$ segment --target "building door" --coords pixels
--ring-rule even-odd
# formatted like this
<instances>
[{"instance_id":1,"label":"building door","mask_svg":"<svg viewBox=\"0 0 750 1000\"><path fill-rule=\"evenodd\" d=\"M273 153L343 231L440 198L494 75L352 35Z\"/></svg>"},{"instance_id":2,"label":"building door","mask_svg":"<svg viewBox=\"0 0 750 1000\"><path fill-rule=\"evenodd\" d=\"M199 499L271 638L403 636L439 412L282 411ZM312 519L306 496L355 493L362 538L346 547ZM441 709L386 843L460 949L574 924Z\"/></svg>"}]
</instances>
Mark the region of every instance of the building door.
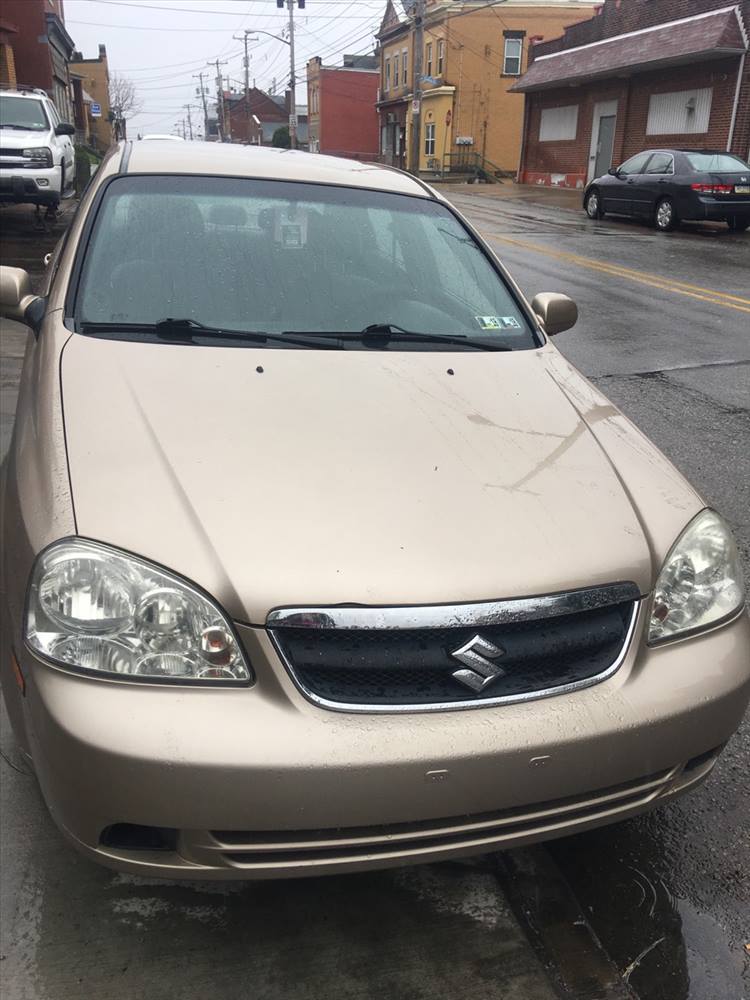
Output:
<instances>
[{"instance_id":1,"label":"building door","mask_svg":"<svg viewBox=\"0 0 750 1000\"><path fill-rule=\"evenodd\" d=\"M618 105L616 100L599 102L594 106L592 120L591 141L587 175L588 181L607 173L608 169L612 166L616 121Z\"/></svg>"},{"instance_id":2,"label":"building door","mask_svg":"<svg viewBox=\"0 0 750 1000\"><path fill-rule=\"evenodd\" d=\"M607 115L599 117L599 131L595 164L595 176L598 177L606 173L612 165L616 119L616 115Z\"/></svg>"}]
</instances>

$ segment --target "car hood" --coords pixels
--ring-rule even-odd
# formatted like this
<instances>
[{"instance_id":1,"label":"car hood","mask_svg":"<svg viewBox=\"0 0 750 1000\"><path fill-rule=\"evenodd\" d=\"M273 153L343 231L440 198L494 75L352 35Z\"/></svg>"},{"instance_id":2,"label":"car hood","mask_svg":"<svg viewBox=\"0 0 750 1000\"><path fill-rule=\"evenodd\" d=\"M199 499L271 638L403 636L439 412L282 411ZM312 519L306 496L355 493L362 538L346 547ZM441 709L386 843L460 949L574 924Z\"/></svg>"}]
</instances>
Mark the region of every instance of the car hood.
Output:
<instances>
[{"instance_id":1,"label":"car hood","mask_svg":"<svg viewBox=\"0 0 750 1000\"><path fill-rule=\"evenodd\" d=\"M49 132L46 130L42 131L22 130L3 128L0 131L0 153L6 149L27 148L44 146L49 144Z\"/></svg>"},{"instance_id":2,"label":"car hood","mask_svg":"<svg viewBox=\"0 0 750 1000\"><path fill-rule=\"evenodd\" d=\"M271 608L289 605L355 603L378 605L478 601L552 592L632 579L645 594L652 584L653 562L648 540L626 490L590 426L618 412L609 404L591 405L586 421L552 375L555 348L509 353L369 352L206 347L118 342L73 335L62 353L62 376L65 428L77 533L138 553L185 575L214 594L236 619L261 624Z\"/></svg>"}]
</instances>

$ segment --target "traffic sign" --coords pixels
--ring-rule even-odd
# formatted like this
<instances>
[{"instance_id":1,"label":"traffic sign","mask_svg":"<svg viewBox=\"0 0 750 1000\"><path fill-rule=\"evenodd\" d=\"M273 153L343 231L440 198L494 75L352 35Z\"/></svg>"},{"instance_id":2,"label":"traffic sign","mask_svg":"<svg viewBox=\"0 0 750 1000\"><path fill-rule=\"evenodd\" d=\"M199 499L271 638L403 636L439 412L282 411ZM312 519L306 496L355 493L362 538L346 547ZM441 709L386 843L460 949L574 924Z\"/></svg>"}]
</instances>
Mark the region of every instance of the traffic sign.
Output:
<instances>
[{"instance_id":1,"label":"traffic sign","mask_svg":"<svg viewBox=\"0 0 750 1000\"><path fill-rule=\"evenodd\" d=\"M100 103L92 103L90 109L90 114L92 118L97 118L102 116L102 111Z\"/></svg>"}]
</instances>

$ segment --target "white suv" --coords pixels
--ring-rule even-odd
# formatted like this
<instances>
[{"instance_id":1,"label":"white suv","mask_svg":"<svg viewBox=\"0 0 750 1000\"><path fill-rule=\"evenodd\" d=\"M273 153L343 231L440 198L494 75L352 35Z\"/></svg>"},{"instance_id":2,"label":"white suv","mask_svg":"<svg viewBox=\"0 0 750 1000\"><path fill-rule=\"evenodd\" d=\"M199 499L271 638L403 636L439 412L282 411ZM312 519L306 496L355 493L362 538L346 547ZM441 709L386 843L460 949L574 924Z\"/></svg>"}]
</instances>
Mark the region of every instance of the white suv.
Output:
<instances>
[{"instance_id":1,"label":"white suv","mask_svg":"<svg viewBox=\"0 0 750 1000\"><path fill-rule=\"evenodd\" d=\"M18 89L0 91L0 201L44 205L54 211L62 198L70 197L74 194L75 174L74 146L71 138L75 133L74 125L61 121L52 99L42 90Z\"/></svg>"}]
</instances>

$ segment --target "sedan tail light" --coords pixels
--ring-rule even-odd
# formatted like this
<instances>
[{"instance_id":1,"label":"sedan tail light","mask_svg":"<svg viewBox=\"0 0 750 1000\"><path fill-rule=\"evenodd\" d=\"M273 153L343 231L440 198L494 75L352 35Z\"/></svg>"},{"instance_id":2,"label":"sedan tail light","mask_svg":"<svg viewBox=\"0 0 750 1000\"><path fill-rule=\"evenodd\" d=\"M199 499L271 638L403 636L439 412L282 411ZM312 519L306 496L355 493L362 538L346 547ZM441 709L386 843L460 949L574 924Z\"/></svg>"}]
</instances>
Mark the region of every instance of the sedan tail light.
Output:
<instances>
[{"instance_id":1,"label":"sedan tail light","mask_svg":"<svg viewBox=\"0 0 750 1000\"><path fill-rule=\"evenodd\" d=\"M692 190L704 194L717 194L721 195L726 194L732 194L734 189L733 185L729 184L716 184L694 183L690 186Z\"/></svg>"}]
</instances>

